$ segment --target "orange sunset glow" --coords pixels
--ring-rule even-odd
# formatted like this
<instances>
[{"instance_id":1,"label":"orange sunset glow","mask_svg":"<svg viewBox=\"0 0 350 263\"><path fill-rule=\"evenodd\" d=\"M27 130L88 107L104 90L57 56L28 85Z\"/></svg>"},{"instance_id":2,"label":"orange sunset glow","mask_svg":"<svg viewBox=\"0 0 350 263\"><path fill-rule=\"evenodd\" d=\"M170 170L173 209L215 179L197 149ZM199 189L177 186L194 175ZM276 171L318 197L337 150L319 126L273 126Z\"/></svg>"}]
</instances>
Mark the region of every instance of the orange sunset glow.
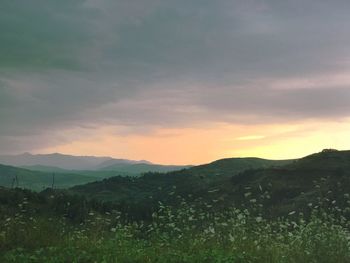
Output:
<instances>
[{"instance_id":1,"label":"orange sunset glow","mask_svg":"<svg viewBox=\"0 0 350 263\"><path fill-rule=\"evenodd\" d=\"M137 160L146 159L154 163L167 164L196 164L207 163L221 158L236 157L259 157L271 159L289 159L301 157L325 148L350 149L350 134L346 131L350 130L350 120L344 120L340 122L327 121L321 124L317 122L297 123L285 125L230 125L226 124L206 125L206 128L160 129L145 135L131 135L121 136L113 135L113 127L100 127L96 133L70 143L48 148L40 151L42 153L60 152L75 155L88 155L92 152L99 156L122 157Z\"/></svg>"}]
</instances>

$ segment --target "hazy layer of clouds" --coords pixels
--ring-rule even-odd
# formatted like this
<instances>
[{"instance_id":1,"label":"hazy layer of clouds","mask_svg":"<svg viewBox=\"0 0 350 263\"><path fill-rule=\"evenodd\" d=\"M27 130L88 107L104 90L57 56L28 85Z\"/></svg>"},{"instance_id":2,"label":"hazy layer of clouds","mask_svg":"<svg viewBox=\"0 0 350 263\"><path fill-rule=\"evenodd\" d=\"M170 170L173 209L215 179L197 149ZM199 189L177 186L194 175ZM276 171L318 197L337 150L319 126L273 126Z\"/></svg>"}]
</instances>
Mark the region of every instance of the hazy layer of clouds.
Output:
<instances>
[{"instance_id":1,"label":"hazy layer of clouds","mask_svg":"<svg viewBox=\"0 0 350 263\"><path fill-rule=\"evenodd\" d=\"M128 132L139 132L157 127L179 127L195 125L205 122L221 122L253 124L300 120L308 118L341 118L350 116L350 81L327 81L324 76L350 73L350 34L349 1L296 0L283 1L271 0L220 0L216 1L202 0L60 0L37 0L31 1L5 0L1 2L0 13L0 151L21 150L57 143L65 139L56 137L59 132L76 127L93 127L97 125L113 125L126 126ZM294 81L299 83L295 89ZM309 82L314 83L310 89Z\"/></svg>"}]
</instances>

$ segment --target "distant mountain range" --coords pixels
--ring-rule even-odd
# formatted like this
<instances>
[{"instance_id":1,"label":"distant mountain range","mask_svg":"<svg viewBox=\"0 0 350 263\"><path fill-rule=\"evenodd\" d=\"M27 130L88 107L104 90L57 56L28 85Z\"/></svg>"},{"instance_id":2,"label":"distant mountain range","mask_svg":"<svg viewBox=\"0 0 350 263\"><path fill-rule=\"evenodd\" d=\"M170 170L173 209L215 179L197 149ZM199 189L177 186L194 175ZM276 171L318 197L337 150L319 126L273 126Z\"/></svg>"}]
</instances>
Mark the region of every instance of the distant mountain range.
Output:
<instances>
[{"instance_id":1,"label":"distant mountain range","mask_svg":"<svg viewBox=\"0 0 350 263\"><path fill-rule=\"evenodd\" d=\"M17 155L12 155L0 156L0 186L10 187L15 186L26 188L38 191L48 187L52 186L53 174L55 174L55 179L54 188L68 188L80 184L96 181L115 176L138 176L147 172L166 172L184 169L191 166L157 165L144 160L138 161L122 159L117 159L109 157L77 156L66 155L57 153L49 154L41 154L35 155L28 153ZM19 182L13 182L16 178Z\"/></svg>"},{"instance_id":2,"label":"distant mountain range","mask_svg":"<svg viewBox=\"0 0 350 263\"><path fill-rule=\"evenodd\" d=\"M134 161L136 160L119 159L108 157L82 156L75 156L56 153L50 154L41 154L35 155L28 153L17 155L4 155L0 156L0 164L1 164L19 167L35 171L65 173L75 173L78 171L113 171L118 172L122 175L136 175L148 172L167 172L176 170L180 170L191 166L186 166L164 165L154 164L146 160Z\"/></svg>"},{"instance_id":3,"label":"distant mountain range","mask_svg":"<svg viewBox=\"0 0 350 263\"><path fill-rule=\"evenodd\" d=\"M46 154L38 154L36 155L28 153L24 153L19 155L0 155L0 163L7 165L15 166L20 167L27 166L25 167L36 166L53 167L68 170L97 170L105 168L112 165L119 164L135 164L140 163L151 164L147 161L138 161L122 159L117 159L110 157L81 156L75 156L62 154L58 153Z\"/></svg>"},{"instance_id":4,"label":"distant mountain range","mask_svg":"<svg viewBox=\"0 0 350 263\"><path fill-rule=\"evenodd\" d=\"M115 159L108 157L95 157L73 156L58 154L38 155L26 154L14 156L0 156L0 162L12 165L0 165L0 186L11 187L17 185L22 188L27 188L38 191L51 186L52 182L53 174L55 174L56 179L54 187L61 189L96 181L97 186L99 180L117 176L130 176L134 177L146 173L160 173L162 174L176 171L180 174L189 175L194 178L203 177L212 178L216 180L222 176L231 176L239 172L249 169L283 165L291 161L278 161L255 158L235 158L219 160L206 165L194 166L159 165L144 161L133 161L129 160ZM163 174L158 181L162 184ZM90 168L88 170L76 170L77 168L84 169ZM19 182L12 183L17 178ZM186 184L186 180L182 181ZM115 190L117 192L118 186Z\"/></svg>"}]
</instances>

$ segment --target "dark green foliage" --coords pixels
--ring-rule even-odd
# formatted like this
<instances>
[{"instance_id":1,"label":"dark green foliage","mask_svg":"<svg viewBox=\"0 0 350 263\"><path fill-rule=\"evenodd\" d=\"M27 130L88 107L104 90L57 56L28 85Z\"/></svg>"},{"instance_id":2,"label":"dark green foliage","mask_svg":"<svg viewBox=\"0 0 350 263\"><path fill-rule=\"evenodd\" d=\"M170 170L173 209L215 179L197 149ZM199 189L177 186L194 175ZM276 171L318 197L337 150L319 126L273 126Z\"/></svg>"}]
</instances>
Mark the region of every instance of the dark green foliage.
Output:
<instances>
[{"instance_id":1,"label":"dark green foliage","mask_svg":"<svg viewBox=\"0 0 350 263\"><path fill-rule=\"evenodd\" d=\"M144 163L130 164L125 164L121 163L119 164L115 164L110 166L104 167L100 170L105 171L115 171L122 174L131 174L137 175L142 174L148 172L167 172L185 169L190 167L191 166L187 166L165 165L161 165Z\"/></svg>"},{"instance_id":2,"label":"dark green foliage","mask_svg":"<svg viewBox=\"0 0 350 263\"><path fill-rule=\"evenodd\" d=\"M227 207L225 211L219 212L213 208L214 200L210 203L188 203L183 198L179 207L166 206L160 203L156 212L152 214L152 221L134 220L125 220L126 216L117 210L102 211L103 204L73 197L49 190L40 194L18 189L12 190L0 189L0 202L2 210L0 220L0 262L123 262L181 262L186 263L199 262L210 262L293 263L323 263L344 263L350 261L349 223L339 215L325 212L321 209L311 208L311 217L306 220L302 214L288 215L282 219L269 220L260 215L254 207L241 208ZM66 216L69 209L68 203L76 208L84 202L86 210L80 210L83 219L78 222Z\"/></svg>"},{"instance_id":3,"label":"dark green foliage","mask_svg":"<svg viewBox=\"0 0 350 263\"><path fill-rule=\"evenodd\" d=\"M42 191L42 190L52 186L52 181L53 175L55 178L54 188L62 189L66 189L75 185L83 184L100 180L102 179L120 175L127 176L125 175L133 176L137 176L135 175L115 172L116 171L78 171L72 170L56 169L55 172L43 171L47 169L49 170L53 168L44 168L40 171L31 170L9 166L3 165L0 164L0 186L11 188L13 187L17 187L29 189L37 191ZM18 178L18 183L13 180Z\"/></svg>"},{"instance_id":4,"label":"dark green foliage","mask_svg":"<svg viewBox=\"0 0 350 263\"><path fill-rule=\"evenodd\" d=\"M222 210L228 205L234 204L238 207L259 201L265 205L264 212L269 215L275 217L296 210L304 211L308 204L317 204L321 202L324 207L337 207L341 210L346 204L341 200L350 190L350 151L328 151L305 157L299 160L289 161L270 161L253 158L235 159L226 159L209 164L166 174L148 173L139 178L129 178L115 177L92 183L72 188L72 192L96 199L117 202L132 211L137 210L141 207L145 214L150 214L157 206L159 200L170 205L176 205L180 196L191 202L198 200L217 200L215 207ZM151 209L148 213L146 209Z\"/></svg>"}]
</instances>

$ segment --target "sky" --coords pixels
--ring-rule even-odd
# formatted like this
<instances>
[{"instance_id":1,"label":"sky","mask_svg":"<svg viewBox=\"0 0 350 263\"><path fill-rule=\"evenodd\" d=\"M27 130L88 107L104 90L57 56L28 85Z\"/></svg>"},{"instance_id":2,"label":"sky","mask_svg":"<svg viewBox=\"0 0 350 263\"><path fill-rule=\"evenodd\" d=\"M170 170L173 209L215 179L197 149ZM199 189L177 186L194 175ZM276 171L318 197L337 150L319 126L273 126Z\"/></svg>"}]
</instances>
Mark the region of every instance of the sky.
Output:
<instances>
[{"instance_id":1,"label":"sky","mask_svg":"<svg viewBox=\"0 0 350 263\"><path fill-rule=\"evenodd\" d=\"M2 0L0 11L0 154L15 154L24 152L41 153L58 152L77 155L109 156L132 159L146 159L155 163L174 164L200 164L222 158L254 156L273 159L297 158L327 148L350 149L350 2L346 0L176 0L35 0L31 1Z\"/></svg>"}]
</instances>

